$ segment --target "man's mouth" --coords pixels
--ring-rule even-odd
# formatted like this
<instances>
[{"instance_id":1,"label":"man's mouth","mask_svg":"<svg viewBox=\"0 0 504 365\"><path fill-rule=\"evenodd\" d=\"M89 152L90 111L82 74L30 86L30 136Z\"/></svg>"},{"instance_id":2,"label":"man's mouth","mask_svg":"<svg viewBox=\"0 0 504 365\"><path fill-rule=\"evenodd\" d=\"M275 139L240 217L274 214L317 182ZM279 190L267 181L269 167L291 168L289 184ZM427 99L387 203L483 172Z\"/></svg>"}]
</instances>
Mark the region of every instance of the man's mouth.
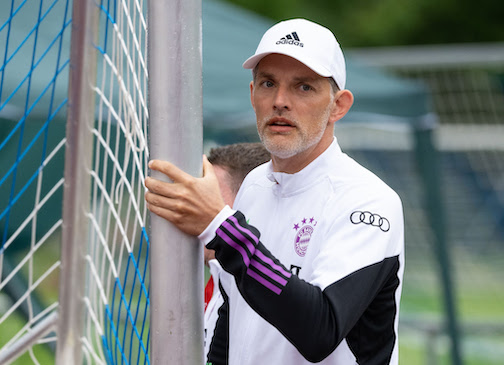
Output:
<instances>
[{"instance_id":1,"label":"man's mouth","mask_svg":"<svg viewBox=\"0 0 504 365\"><path fill-rule=\"evenodd\" d=\"M267 124L270 128L272 130L278 132L284 132L290 130L290 129L295 127L294 123L287 119L286 118L274 117L269 120Z\"/></svg>"}]
</instances>

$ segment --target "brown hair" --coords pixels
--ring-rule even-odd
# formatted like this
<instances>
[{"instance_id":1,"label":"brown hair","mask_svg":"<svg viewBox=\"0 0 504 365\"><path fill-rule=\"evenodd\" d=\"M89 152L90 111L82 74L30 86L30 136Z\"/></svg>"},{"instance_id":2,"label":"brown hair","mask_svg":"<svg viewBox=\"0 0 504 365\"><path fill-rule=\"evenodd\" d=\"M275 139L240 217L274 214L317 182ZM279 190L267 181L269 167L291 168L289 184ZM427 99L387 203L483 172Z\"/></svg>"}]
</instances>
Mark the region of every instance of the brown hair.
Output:
<instances>
[{"instance_id":1,"label":"brown hair","mask_svg":"<svg viewBox=\"0 0 504 365\"><path fill-rule=\"evenodd\" d=\"M270 154L261 143L237 143L233 144L211 148L207 157L210 163L223 167L228 173L231 178L230 186L236 194L246 175L254 168L270 160L271 158Z\"/></svg>"}]
</instances>

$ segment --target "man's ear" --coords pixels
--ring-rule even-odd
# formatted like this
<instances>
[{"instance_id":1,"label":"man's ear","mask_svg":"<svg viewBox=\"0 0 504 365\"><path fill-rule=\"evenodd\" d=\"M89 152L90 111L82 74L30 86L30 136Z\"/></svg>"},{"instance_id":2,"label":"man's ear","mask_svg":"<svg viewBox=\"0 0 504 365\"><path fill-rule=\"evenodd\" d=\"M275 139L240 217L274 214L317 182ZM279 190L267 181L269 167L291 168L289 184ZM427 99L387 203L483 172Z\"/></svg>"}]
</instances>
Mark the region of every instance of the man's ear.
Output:
<instances>
[{"instance_id":1,"label":"man's ear","mask_svg":"<svg viewBox=\"0 0 504 365\"><path fill-rule=\"evenodd\" d=\"M353 94L349 90L345 89L344 90L340 90L335 94L334 99L334 103L332 111L330 117L330 122L335 122L339 120L345 116L351 107L353 103L354 99Z\"/></svg>"},{"instance_id":2,"label":"man's ear","mask_svg":"<svg viewBox=\"0 0 504 365\"><path fill-rule=\"evenodd\" d=\"M254 81L251 81L250 84L250 94L251 104L255 111L254 99L253 97L254 85Z\"/></svg>"}]
</instances>

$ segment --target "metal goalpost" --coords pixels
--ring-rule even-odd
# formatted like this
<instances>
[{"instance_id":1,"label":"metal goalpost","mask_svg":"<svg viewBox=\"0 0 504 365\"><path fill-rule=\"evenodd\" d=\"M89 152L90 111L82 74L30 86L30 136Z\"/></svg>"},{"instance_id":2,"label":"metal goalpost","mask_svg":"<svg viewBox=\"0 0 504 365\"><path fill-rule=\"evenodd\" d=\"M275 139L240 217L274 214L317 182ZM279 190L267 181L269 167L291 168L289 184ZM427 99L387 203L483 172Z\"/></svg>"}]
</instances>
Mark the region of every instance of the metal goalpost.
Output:
<instances>
[{"instance_id":1,"label":"metal goalpost","mask_svg":"<svg viewBox=\"0 0 504 365\"><path fill-rule=\"evenodd\" d=\"M144 179L149 173L147 165L151 158L169 160L190 174L200 176L202 172L203 135L202 118L202 32L201 0L113 0L105 2L90 0L70 0L61 5L62 0L38 3L38 7L11 3L7 20L0 28L0 35L11 42L0 65L0 111L16 110L15 101L35 99L34 104L19 121L8 122L16 126L5 141L0 141L0 149L23 143L23 135L16 140L16 129L25 128L29 131L38 116L30 116L30 111L46 105L36 105L50 87L63 95L61 105L68 105L66 113L60 112L58 122L62 127L66 118L66 135L58 128L51 128L51 133L57 132L56 151L64 151L64 165L55 163L42 175L55 151L34 168L40 179L35 205L23 206L11 197L0 219L16 209L27 215L19 227L7 219L0 251L0 266L7 266L7 254L24 239L22 228L32 224L32 242L41 235L40 242L32 243L21 262L8 276L0 276L0 289L13 286L25 263L30 264L28 287L0 318L1 330L15 321L18 307L26 306L30 318L20 331L0 342L0 363L10 363L23 355L37 365L45 355L32 348L39 344L46 344L56 364L172 364L191 365L203 362L203 249L196 238L187 236L166 221L148 213L144 199ZM61 41L57 57L50 57L56 41L36 37L26 78L15 79L2 95L2 89L17 73L8 71L27 57L22 46L38 34L39 27ZM38 310L35 304L38 283L44 281L53 272L59 274L59 289L54 303ZM35 257L39 249L59 244L62 249L42 277L37 278ZM49 84L36 99L21 85L35 77L47 76ZM49 206L43 211L45 188L49 197L58 189L62 189L63 209L58 213ZM9 183L9 174L16 174L23 159L42 132L34 131L34 142L15 160L0 184ZM48 212L55 215L56 222L49 231L43 233L39 223ZM33 31L18 39L8 34L22 34L24 22ZM65 45L64 30L72 25L70 46ZM42 176L54 178L57 182L52 189ZM50 113L45 125L45 133L52 136L47 129L54 116ZM54 77L41 67L57 68ZM19 196L36 180L31 177ZM61 70L68 64L68 82ZM54 20L63 20L63 27Z\"/></svg>"},{"instance_id":2,"label":"metal goalpost","mask_svg":"<svg viewBox=\"0 0 504 365\"><path fill-rule=\"evenodd\" d=\"M89 173L92 163L92 131L95 107L93 93L90 87L94 82L96 74L96 56L92 45L95 41L97 8L90 1L74 1L73 6L68 101L66 136L65 169L64 178L62 239L59 304L57 334L56 364L76 364L82 361L81 337L83 332L84 316L84 305L83 301L85 280L82 274L87 269L85 261L87 242L83 237L88 237L89 227L88 213L90 209L90 178Z\"/></svg>"},{"instance_id":3,"label":"metal goalpost","mask_svg":"<svg viewBox=\"0 0 504 365\"><path fill-rule=\"evenodd\" d=\"M201 176L202 166L202 87L201 0L175 0L171 1L151 1L149 9L149 107L150 119L149 142L151 158L168 160L194 176ZM203 250L197 239L184 234L161 218L151 214L150 219L150 238L152 242L151 268L152 304L151 330L152 336L151 358L154 364L203 364ZM165 176L153 173L154 177L166 180ZM166 143L169 137L172 143Z\"/></svg>"}]
</instances>

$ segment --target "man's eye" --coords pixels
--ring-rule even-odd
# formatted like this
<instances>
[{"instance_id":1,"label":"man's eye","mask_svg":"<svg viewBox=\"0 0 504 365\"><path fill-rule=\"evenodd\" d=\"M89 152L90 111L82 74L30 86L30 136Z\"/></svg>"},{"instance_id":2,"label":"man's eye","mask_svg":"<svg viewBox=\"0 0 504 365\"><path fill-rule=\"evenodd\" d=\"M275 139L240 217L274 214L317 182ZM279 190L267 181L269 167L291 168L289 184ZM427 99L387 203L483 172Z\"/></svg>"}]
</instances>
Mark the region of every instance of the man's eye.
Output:
<instances>
[{"instance_id":1,"label":"man's eye","mask_svg":"<svg viewBox=\"0 0 504 365\"><path fill-rule=\"evenodd\" d=\"M273 82L269 81L264 81L263 84L265 87L269 88L274 86Z\"/></svg>"},{"instance_id":2,"label":"man's eye","mask_svg":"<svg viewBox=\"0 0 504 365\"><path fill-rule=\"evenodd\" d=\"M304 91L308 91L312 90L312 87L309 85L303 84L305 85L301 85L301 89Z\"/></svg>"}]
</instances>

